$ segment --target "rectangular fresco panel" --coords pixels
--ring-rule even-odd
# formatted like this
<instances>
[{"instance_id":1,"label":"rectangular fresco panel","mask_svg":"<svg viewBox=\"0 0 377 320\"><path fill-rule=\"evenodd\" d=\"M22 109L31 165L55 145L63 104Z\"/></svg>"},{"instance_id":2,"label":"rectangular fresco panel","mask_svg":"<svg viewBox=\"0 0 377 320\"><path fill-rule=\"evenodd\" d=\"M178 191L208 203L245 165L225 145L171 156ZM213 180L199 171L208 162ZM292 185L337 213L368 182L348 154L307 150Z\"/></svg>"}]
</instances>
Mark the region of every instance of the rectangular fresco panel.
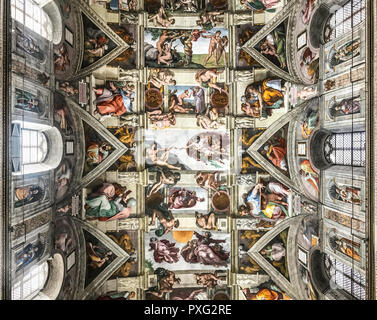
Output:
<instances>
[{"instance_id":1,"label":"rectangular fresco panel","mask_svg":"<svg viewBox=\"0 0 377 320\"><path fill-rule=\"evenodd\" d=\"M229 40L228 30L220 28L214 28L209 31L196 29L192 30L188 29L175 30L157 29L146 29L144 33L144 53L146 65L150 67L192 68L196 69L203 68L223 67L227 65L228 46Z\"/></svg>"},{"instance_id":2,"label":"rectangular fresco panel","mask_svg":"<svg viewBox=\"0 0 377 320\"><path fill-rule=\"evenodd\" d=\"M229 268L230 260L230 234L217 233L213 232L210 233L190 231L173 231L159 238L152 232L146 234L145 239L145 260L146 264L154 269L159 268L165 268L176 271L181 270L223 270Z\"/></svg>"},{"instance_id":3,"label":"rectangular fresco panel","mask_svg":"<svg viewBox=\"0 0 377 320\"><path fill-rule=\"evenodd\" d=\"M229 170L230 166L230 141L229 133L225 131L182 130L167 129L163 131L145 130L146 156L146 167L153 169L156 165L173 170L215 171L222 171ZM179 136L178 140L175 138Z\"/></svg>"}]
</instances>

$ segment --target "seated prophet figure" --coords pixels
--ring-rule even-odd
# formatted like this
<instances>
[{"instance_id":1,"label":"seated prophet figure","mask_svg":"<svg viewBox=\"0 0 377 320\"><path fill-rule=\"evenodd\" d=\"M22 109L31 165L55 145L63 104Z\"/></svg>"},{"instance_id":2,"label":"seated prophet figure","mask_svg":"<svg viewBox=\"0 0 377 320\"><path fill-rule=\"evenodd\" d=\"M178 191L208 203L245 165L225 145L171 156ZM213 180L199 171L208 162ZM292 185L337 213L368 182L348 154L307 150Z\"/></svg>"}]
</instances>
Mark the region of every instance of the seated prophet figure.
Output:
<instances>
[{"instance_id":1,"label":"seated prophet figure","mask_svg":"<svg viewBox=\"0 0 377 320\"><path fill-rule=\"evenodd\" d=\"M246 205L239 208L239 214L242 216L251 215L255 217L261 218L266 221L272 222L276 222L277 220L285 218L287 216L288 212L283 202L279 201L274 202L265 195L262 191L264 187L263 183L260 182L247 193L243 194L243 198Z\"/></svg>"},{"instance_id":2,"label":"seated prophet figure","mask_svg":"<svg viewBox=\"0 0 377 320\"><path fill-rule=\"evenodd\" d=\"M132 107L134 91L134 85L123 87L115 87L114 83L110 81L110 90L106 88L102 88L98 89L92 88L97 96L97 99L93 102L97 107L97 112L103 115L111 115L120 116L126 113L132 113L133 111Z\"/></svg>"},{"instance_id":3,"label":"seated prophet figure","mask_svg":"<svg viewBox=\"0 0 377 320\"><path fill-rule=\"evenodd\" d=\"M281 108L284 104L284 93L285 89L283 86L283 82L279 79L273 79L267 78L260 84L253 83L248 86L245 91L245 95L241 99L242 103L243 102L241 110L249 116L259 118L259 117L266 118L272 114L272 110Z\"/></svg>"},{"instance_id":4,"label":"seated prophet figure","mask_svg":"<svg viewBox=\"0 0 377 320\"><path fill-rule=\"evenodd\" d=\"M110 221L123 218L128 218L131 213L132 207L136 206L136 198L131 198L127 199L129 192L125 192L116 197L114 200L108 198L107 194L100 195L85 201L86 205L86 215L93 218L96 218L103 221Z\"/></svg>"}]
</instances>

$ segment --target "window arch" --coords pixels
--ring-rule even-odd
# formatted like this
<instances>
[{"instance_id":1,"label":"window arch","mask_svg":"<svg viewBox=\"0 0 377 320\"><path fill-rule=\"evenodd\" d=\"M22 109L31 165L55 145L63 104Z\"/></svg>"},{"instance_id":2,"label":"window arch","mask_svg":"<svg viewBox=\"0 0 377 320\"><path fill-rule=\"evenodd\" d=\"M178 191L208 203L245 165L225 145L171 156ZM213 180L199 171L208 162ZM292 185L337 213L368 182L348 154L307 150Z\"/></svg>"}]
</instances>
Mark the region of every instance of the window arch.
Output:
<instances>
[{"instance_id":1,"label":"window arch","mask_svg":"<svg viewBox=\"0 0 377 320\"><path fill-rule=\"evenodd\" d=\"M340 36L349 32L354 28L365 20L366 11L365 6L365 0L350 0L331 15L325 27L325 32L324 37L326 42L332 41Z\"/></svg>"},{"instance_id":2,"label":"window arch","mask_svg":"<svg viewBox=\"0 0 377 320\"><path fill-rule=\"evenodd\" d=\"M12 157L12 170L14 174L19 175L33 174L56 169L62 160L64 147L63 144L63 139L59 130L55 127L39 123L15 121L12 125L12 145L13 145L11 157ZM53 150L52 153L48 151Z\"/></svg>"},{"instance_id":3,"label":"window arch","mask_svg":"<svg viewBox=\"0 0 377 320\"><path fill-rule=\"evenodd\" d=\"M44 287L47 281L49 274L49 267L47 261L41 264L34 267L23 276L21 280L15 282L12 288L12 300L29 300L36 296Z\"/></svg>"},{"instance_id":4,"label":"window arch","mask_svg":"<svg viewBox=\"0 0 377 320\"><path fill-rule=\"evenodd\" d=\"M22 128L22 139L21 137L22 145L22 164L24 165L42 163L45 159L47 155L48 149L47 140L46 135L42 132L37 130Z\"/></svg>"},{"instance_id":5,"label":"window arch","mask_svg":"<svg viewBox=\"0 0 377 320\"><path fill-rule=\"evenodd\" d=\"M364 167L366 160L366 139L365 132L350 132L346 133L335 133L331 135L326 139L325 144L325 156L327 161L332 164L337 165L360 167Z\"/></svg>"},{"instance_id":6,"label":"window arch","mask_svg":"<svg viewBox=\"0 0 377 320\"><path fill-rule=\"evenodd\" d=\"M12 18L19 22L48 40L51 41L53 40L53 28L51 20L47 13L39 6L31 0L11 0L11 14Z\"/></svg>"}]
</instances>

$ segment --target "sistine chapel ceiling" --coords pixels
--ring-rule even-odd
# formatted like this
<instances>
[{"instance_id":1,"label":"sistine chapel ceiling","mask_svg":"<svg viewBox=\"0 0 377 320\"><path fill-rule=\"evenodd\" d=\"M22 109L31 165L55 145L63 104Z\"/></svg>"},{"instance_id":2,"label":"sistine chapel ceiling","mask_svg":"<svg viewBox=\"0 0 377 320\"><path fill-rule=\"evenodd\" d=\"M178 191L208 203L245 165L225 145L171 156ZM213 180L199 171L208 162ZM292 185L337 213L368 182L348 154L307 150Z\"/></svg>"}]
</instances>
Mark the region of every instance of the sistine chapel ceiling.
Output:
<instances>
[{"instance_id":1,"label":"sistine chapel ceiling","mask_svg":"<svg viewBox=\"0 0 377 320\"><path fill-rule=\"evenodd\" d=\"M366 147L367 143L366 116L368 112L366 66L368 51L365 22L367 9L365 0L143 0L37 0L11 0L10 5L8 62L9 169L7 174L9 238L6 245L9 279L7 299L96 300L285 300L367 299L368 241L368 201ZM24 284L36 274L37 279L30 288Z\"/></svg>"}]
</instances>

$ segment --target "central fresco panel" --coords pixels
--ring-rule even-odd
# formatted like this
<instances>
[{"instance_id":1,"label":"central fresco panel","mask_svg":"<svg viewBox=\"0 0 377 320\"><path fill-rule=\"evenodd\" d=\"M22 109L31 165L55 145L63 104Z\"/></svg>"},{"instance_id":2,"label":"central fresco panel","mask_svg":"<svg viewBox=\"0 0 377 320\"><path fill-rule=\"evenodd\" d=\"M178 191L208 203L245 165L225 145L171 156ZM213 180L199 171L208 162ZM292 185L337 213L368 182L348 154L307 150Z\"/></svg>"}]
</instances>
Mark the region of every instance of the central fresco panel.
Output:
<instances>
[{"instance_id":1,"label":"central fresco panel","mask_svg":"<svg viewBox=\"0 0 377 320\"><path fill-rule=\"evenodd\" d=\"M290 177L287 145L289 123L277 129L259 147L254 147L266 133L269 126L296 106L298 99L307 100L309 95L299 95L304 88L278 77L271 70L264 68L244 47L263 28L263 24L252 23L253 14L265 15L266 20L275 14L281 1L244 1L236 4L236 9L245 10L243 23L231 27L223 10L229 9L229 1L146 1L144 5L149 17L140 30L132 21L131 6L111 1L106 10L120 13L126 23L119 26L109 22L109 27L128 44L128 49L106 65L109 76L93 72L91 106L86 110L105 127L107 134L120 142L123 147L122 152L112 160L105 172L85 188L84 213L90 223L98 227L100 223L117 223L118 227L107 229L106 235L126 252L129 258L112 272L110 279L128 279L146 276L146 284L140 295L146 299L198 300L202 299L287 300L291 298L280 285L290 278L288 264L288 228L272 236L268 236L280 223L296 215L301 205L300 199L290 186L269 173L267 163L282 176ZM83 173L95 172L106 158L117 151L116 142L105 141L102 135L91 133L92 128L84 122L86 141L86 160ZM276 27L254 47L280 69L287 71L285 35L287 26L286 21ZM110 53L113 48L110 35L99 30L85 16L86 37L83 67ZM310 126L301 132L307 139L315 126L314 114L308 113ZM247 277L231 290L229 283L232 273ZM140 221L130 229L129 219L143 219L144 231L132 230ZM111 262L111 255L105 251L100 258L102 269ZM137 64L144 69L142 79L132 71ZM138 288L130 288L124 297L134 299ZM112 297L120 299L114 292L101 297ZM277 270L275 278L268 269ZM137 117L138 113L143 115L142 123ZM305 88L310 94L315 90ZM118 229L125 222L125 229ZM257 155L250 152L253 147Z\"/></svg>"}]
</instances>

